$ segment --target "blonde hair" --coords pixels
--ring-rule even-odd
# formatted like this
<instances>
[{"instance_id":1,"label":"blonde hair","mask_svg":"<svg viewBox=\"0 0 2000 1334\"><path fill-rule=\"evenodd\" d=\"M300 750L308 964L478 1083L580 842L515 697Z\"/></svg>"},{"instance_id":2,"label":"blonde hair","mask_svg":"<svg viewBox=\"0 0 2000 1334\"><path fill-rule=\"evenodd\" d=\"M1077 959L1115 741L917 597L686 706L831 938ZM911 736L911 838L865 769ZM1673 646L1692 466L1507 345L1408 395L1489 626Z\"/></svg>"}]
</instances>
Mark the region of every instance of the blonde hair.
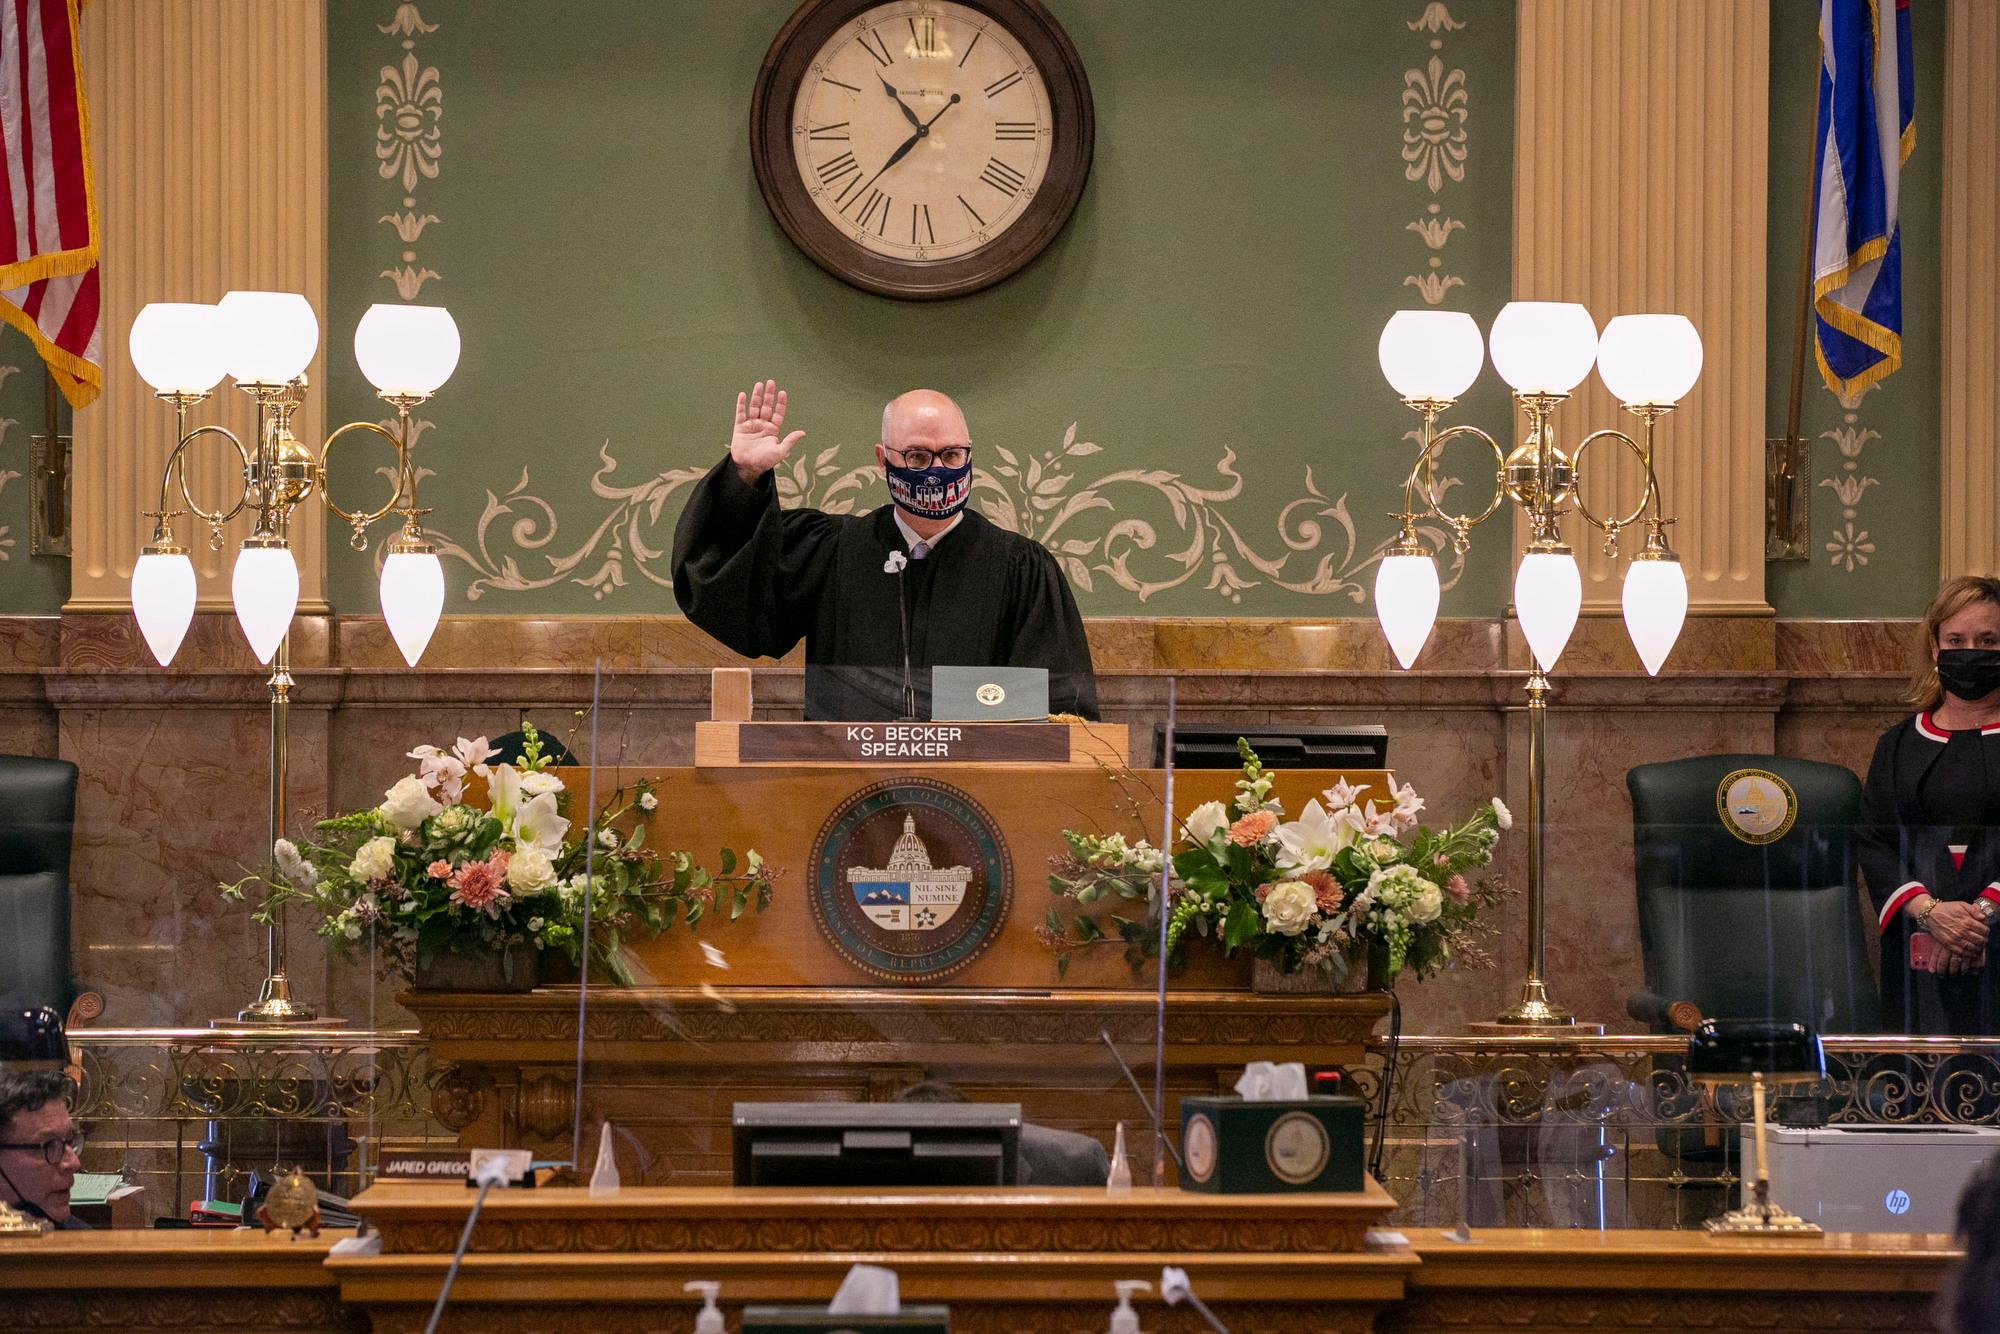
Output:
<instances>
[{"instance_id":1,"label":"blonde hair","mask_svg":"<svg viewBox=\"0 0 2000 1334\"><path fill-rule=\"evenodd\" d=\"M2000 604L2000 577L1965 575L1947 581L1926 609L1922 620L1917 662L1906 699L1922 713L1932 712L1942 704L1944 693L1940 684L1932 651L1937 646L1941 625L1969 607L1982 603Z\"/></svg>"}]
</instances>

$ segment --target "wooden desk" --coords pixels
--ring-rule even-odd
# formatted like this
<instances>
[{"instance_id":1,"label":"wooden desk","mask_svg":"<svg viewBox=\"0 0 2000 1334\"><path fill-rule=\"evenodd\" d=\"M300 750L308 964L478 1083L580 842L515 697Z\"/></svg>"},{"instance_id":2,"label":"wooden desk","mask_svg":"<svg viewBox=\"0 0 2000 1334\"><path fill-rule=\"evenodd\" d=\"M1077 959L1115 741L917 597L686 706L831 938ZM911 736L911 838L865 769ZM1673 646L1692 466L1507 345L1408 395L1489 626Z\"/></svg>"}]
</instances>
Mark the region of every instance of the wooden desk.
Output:
<instances>
[{"instance_id":1,"label":"wooden desk","mask_svg":"<svg viewBox=\"0 0 2000 1334\"><path fill-rule=\"evenodd\" d=\"M948 1302L958 1334L1102 1330L1113 1302L1111 1282L1121 1277L1157 1278L1162 1264L1182 1265L1205 1300L1239 1331L1368 1330L1378 1309L1401 1296L1416 1258L1361 1251L1362 1232L1395 1202L1372 1183L1352 1195L1220 1196L1140 1189L1118 1200L1097 1189L988 1191L630 1190L613 1199L592 1200L580 1189L491 1194L454 1290L455 1328L686 1330L696 1304L680 1288L688 1279L717 1278L732 1316L744 1302L825 1302L855 1261L893 1266L905 1301ZM420 1330L470 1206L464 1187L381 1184L357 1198L356 1208L384 1231L382 1257L329 1262L347 1303L368 1309L376 1330ZM1193 1330L1154 1303L1143 1319L1150 1330Z\"/></svg>"},{"instance_id":2,"label":"wooden desk","mask_svg":"<svg viewBox=\"0 0 2000 1334\"><path fill-rule=\"evenodd\" d=\"M36 1239L0 1243L0 1295L6 1313L0 1324L9 1330L280 1330L327 1334L352 1334L369 1329L365 1312L341 1304L336 1277L324 1266L330 1246L350 1231L328 1230L315 1240L238 1229L62 1231Z\"/></svg>"}]
</instances>

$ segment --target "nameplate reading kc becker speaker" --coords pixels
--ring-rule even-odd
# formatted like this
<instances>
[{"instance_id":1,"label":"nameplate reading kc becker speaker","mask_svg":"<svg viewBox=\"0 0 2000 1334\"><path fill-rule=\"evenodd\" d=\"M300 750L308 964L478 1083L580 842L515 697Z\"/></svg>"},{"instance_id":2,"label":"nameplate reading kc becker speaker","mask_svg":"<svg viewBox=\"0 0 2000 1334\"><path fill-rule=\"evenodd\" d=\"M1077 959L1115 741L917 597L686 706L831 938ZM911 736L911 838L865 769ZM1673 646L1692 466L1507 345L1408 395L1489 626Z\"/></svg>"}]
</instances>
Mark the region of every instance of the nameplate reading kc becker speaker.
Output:
<instances>
[{"instance_id":1,"label":"nameplate reading kc becker speaker","mask_svg":"<svg viewBox=\"0 0 2000 1334\"><path fill-rule=\"evenodd\" d=\"M746 723L737 725L738 763L898 763L1067 763L1071 756L1071 737L1068 727L1043 723L984 724L894 723Z\"/></svg>"}]
</instances>

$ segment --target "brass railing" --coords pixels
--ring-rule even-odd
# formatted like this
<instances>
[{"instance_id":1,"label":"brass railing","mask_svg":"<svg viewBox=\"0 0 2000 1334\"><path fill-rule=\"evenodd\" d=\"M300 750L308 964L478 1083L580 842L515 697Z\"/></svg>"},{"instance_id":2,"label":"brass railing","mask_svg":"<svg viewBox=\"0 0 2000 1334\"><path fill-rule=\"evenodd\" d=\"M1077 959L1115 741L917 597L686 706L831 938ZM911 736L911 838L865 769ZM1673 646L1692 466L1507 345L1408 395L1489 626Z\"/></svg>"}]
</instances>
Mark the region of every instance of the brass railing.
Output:
<instances>
[{"instance_id":1,"label":"brass railing","mask_svg":"<svg viewBox=\"0 0 2000 1334\"><path fill-rule=\"evenodd\" d=\"M84 1166L91 1172L119 1172L143 1188L147 1215L185 1217L190 1204L201 1199L242 1200L251 1174L299 1165L337 1195L352 1196L371 1178L381 1151L453 1140L431 1115L431 1064L422 1038L414 1031L374 1031L331 1028L157 1029L78 1029L70 1037L83 1072L74 1115L88 1132Z\"/></svg>"},{"instance_id":2,"label":"brass railing","mask_svg":"<svg viewBox=\"0 0 2000 1334\"><path fill-rule=\"evenodd\" d=\"M1412 1226L1451 1226L1458 1220L1462 1186L1471 1222L1497 1226L1690 1227L1728 1208L1740 1182L1735 1126L1747 1117L1748 1092L1707 1094L1690 1081L1681 1062L1687 1042L1670 1036L1405 1037L1400 1045L1383 1157L1384 1184L1402 1203L1397 1220ZM1823 1117L1828 1124L1993 1124L2000 1111L2000 1040L1854 1036L1825 1038L1829 1077L1822 1083L1780 1086L1781 1115ZM1380 1094L1385 1048L1378 1038L1367 1065L1349 1072L1351 1090L1374 1101Z\"/></svg>"}]
</instances>

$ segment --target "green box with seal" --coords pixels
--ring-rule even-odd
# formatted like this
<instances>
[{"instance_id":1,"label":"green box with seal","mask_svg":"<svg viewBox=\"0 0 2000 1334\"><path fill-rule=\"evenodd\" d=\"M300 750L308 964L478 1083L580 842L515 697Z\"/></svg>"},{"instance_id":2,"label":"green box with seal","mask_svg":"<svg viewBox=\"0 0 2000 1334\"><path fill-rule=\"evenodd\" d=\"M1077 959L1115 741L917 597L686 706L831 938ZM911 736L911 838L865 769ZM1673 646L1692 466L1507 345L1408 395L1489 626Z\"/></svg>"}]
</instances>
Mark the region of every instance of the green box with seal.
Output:
<instances>
[{"instance_id":1,"label":"green box with seal","mask_svg":"<svg viewBox=\"0 0 2000 1334\"><path fill-rule=\"evenodd\" d=\"M1182 1189L1223 1194L1360 1191L1364 1181L1364 1103L1353 1097L1314 1096L1296 1100L1248 1101L1236 1096L1183 1097L1181 1104Z\"/></svg>"}]
</instances>

